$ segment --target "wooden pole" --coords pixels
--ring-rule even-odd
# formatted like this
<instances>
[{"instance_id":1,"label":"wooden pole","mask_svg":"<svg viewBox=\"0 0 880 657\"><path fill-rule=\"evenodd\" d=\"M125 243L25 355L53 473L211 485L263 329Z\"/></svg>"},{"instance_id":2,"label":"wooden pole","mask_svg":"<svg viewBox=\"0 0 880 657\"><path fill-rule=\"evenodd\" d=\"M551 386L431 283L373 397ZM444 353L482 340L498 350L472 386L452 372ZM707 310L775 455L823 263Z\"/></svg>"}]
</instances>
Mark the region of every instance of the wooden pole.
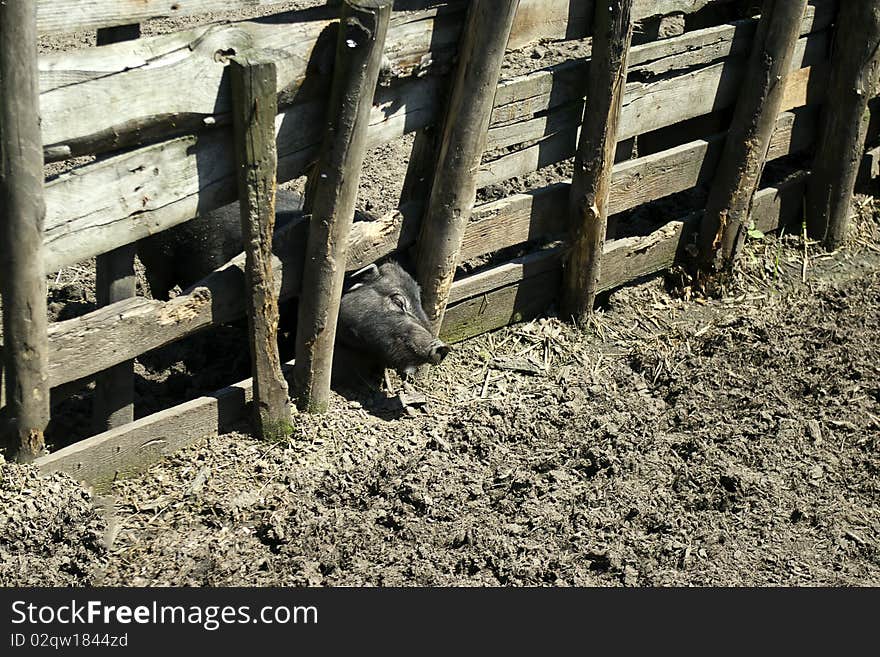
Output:
<instances>
[{"instance_id":1,"label":"wooden pole","mask_svg":"<svg viewBox=\"0 0 880 657\"><path fill-rule=\"evenodd\" d=\"M458 64L441 132L439 150L428 205L422 222L418 244L417 279L422 289L422 304L436 336L439 332L457 265L463 237L474 205L476 193L476 175L482 156L502 62L519 0L472 0L469 6L465 26L458 51Z\"/></svg>"},{"instance_id":2,"label":"wooden pole","mask_svg":"<svg viewBox=\"0 0 880 657\"><path fill-rule=\"evenodd\" d=\"M309 200L312 214L309 230L299 306L295 365L293 375L297 403L300 409L310 412L324 412L328 406L333 349L347 256L348 236L352 226L359 181L366 147L366 135L392 9L392 0L345 0L343 4L329 107L332 114L317 163Z\"/></svg>"},{"instance_id":3,"label":"wooden pole","mask_svg":"<svg viewBox=\"0 0 880 657\"><path fill-rule=\"evenodd\" d=\"M701 224L698 245L699 278L706 289L716 288L715 274L728 271L748 229L752 200L759 182L785 90L785 80L789 71L807 0L764 0L747 70L725 143L723 154L711 189Z\"/></svg>"},{"instance_id":4,"label":"wooden pole","mask_svg":"<svg viewBox=\"0 0 880 657\"><path fill-rule=\"evenodd\" d=\"M575 161L569 200L569 214L571 245L564 268L561 304L563 315L581 323L593 311L601 269L601 259L606 236L612 170L617 142L617 133L626 81L627 59L633 31L632 0L609 0L595 3L593 47L587 92L587 99Z\"/></svg>"},{"instance_id":5,"label":"wooden pole","mask_svg":"<svg viewBox=\"0 0 880 657\"><path fill-rule=\"evenodd\" d=\"M275 62L259 55L244 55L232 59L229 67L233 101L233 127L237 165L242 232L246 259L245 267L247 310L254 389L253 418L256 431L263 440L281 440L292 432L287 383L283 375L277 341L278 316L278 297L272 270L272 240L275 223L275 200L277 161L275 133L277 74Z\"/></svg>"},{"instance_id":6,"label":"wooden pole","mask_svg":"<svg viewBox=\"0 0 880 657\"><path fill-rule=\"evenodd\" d=\"M875 0L844 0L839 9L831 72L810 184L806 196L806 213L808 233L815 239L821 240L827 249L833 250L842 243L846 235L852 210L851 205L856 180L862 161L870 116L867 103L880 91L880 4Z\"/></svg>"},{"instance_id":7,"label":"wooden pole","mask_svg":"<svg viewBox=\"0 0 880 657\"><path fill-rule=\"evenodd\" d=\"M96 375L92 414L93 432L98 433L134 421L134 360L128 360ZM96 299L99 307L136 296L136 279L134 267L136 244L129 244L98 256L96 260ZM97 46L138 39L140 35L140 24L133 24L99 29L97 33Z\"/></svg>"},{"instance_id":8,"label":"wooden pole","mask_svg":"<svg viewBox=\"0 0 880 657\"><path fill-rule=\"evenodd\" d=\"M2 86L0 97L0 178L2 182L2 211L0 280L3 290L4 353L6 357L6 373L7 416L11 421L7 447L9 455L21 461L31 461L44 450L44 431L50 418L50 402L48 378L47 287L43 266L43 229L45 214L43 190L43 156L40 124L37 61L36 3L20 1L0 3L0 79Z\"/></svg>"}]
</instances>

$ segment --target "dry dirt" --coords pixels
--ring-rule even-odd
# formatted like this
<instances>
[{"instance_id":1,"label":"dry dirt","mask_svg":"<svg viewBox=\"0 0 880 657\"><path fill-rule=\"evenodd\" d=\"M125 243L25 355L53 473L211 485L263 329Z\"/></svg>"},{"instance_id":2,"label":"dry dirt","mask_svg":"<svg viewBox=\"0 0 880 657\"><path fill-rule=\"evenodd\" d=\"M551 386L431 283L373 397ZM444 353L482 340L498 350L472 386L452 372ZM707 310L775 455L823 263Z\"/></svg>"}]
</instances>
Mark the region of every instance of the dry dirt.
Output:
<instances>
[{"instance_id":1,"label":"dry dirt","mask_svg":"<svg viewBox=\"0 0 880 657\"><path fill-rule=\"evenodd\" d=\"M724 300L692 299L674 272L616 291L589 325L578 330L552 316L497 331L458 345L445 362L414 387L426 400L403 409L392 391L349 390L333 396L330 414L296 417L296 433L286 442L266 445L242 432L209 437L133 479L117 482L106 495L93 496L64 474L40 479L32 467L0 462L0 585L454 585L459 586L880 585L880 206L870 197L861 197L855 234L845 248L830 256L793 235L750 240ZM241 330L228 326L138 360L138 416L248 376ZM362 208L381 214L396 205L410 139L370 152L359 197ZM50 279L52 319L76 315L94 307L94 268L85 262ZM48 435L55 447L89 434L90 392L86 390L58 407ZM481 192L481 201L566 177L571 165L564 163ZM541 45L508 61L507 74L519 73L530 59L539 67L571 48ZM679 198L635 213L629 220L680 218ZM89 42L81 36L43 43L49 49ZM180 28L157 21L146 33Z\"/></svg>"},{"instance_id":2,"label":"dry dirt","mask_svg":"<svg viewBox=\"0 0 880 657\"><path fill-rule=\"evenodd\" d=\"M210 437L149 470L143 477L117 482L97 512L84 503L84 492L65 476L37 480L29 467L7 464L2 470L3 507L17 511L0 529L2 583L54 583L96 585L642 585L880 585L880 225L872 198L864 198L858 233L847 248L829 257L809 246L805 284L802 241L796 237L750 241L728 296L719 301L686 300L669 293L661 277L615 292L595 320L581 332L550 316L488 334L459 346L420 388L428 401L404 411L386 393L351 392L334 396L330 414L298 417L291 440L267 445L241 433Z\"/></svg>"}]
</instances>

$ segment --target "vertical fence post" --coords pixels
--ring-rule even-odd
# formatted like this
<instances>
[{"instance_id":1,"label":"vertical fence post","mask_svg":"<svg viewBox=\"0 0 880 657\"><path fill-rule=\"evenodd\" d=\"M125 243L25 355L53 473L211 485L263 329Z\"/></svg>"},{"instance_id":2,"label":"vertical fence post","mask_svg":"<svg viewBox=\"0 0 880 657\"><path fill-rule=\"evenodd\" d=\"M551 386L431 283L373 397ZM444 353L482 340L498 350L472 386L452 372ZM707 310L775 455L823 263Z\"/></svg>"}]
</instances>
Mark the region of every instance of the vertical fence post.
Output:
<instances>
[{"instance_id":1,"label":"vertical fence post","mask_svg":"<svg viewBox=\"0 0 880 657\"><path fill-rule=\"evenodd\" d=\"M423 217L418 244L417 278L422 290L422 303L435 335L439 333L459 257L462 241L476 199L476 175L484 149L502 62L519 0L472 0L468 9L466 22L458 51L458 63L448 104L445 110L436 164L427 208Z\"/></svg>"},{"instance_id":2,"label":"vertical fence post","mask_svg":"<svg viewBox=\"0 0 880 657\"><path fill-rule=\"evenodd\" d=\"M277 73L274 61L254 54L237 56L229 65L233 104L233 127L242 233L246 257L245 267L247 311L254 392L253 397L253 419L256 431L264 440L278 440L290 435L291 430L287 383L283 375L277 341L278 317L278 298L272 271L272 240L275 223L275 201L277 162L275 123L277 111Z\"/></svg>"},{"instance_id":3,"label":"vertical fence post","mask_svg":"<svg viewBox=\"0 0 880 657\"><path fill-rule=\"evenodd\" d=\"M4 353L6 357L7 411L11 423L8 447L10 455L22 461L31 461L44 449L44 431L50 418L50 401L48 377L47 287L43 264L43 231L45 215L42 139L40 125L37 59L36 2L6 1L0 3L0 130L0 175L2 182L2 215L0 241L2 260L0 271L3 299Z\"/></svg>"},{"instance_id":4,"label":"vertical fence post","mask_svg":"<svg viewBox=\"0 0 880 657\"><path fill-rule=\"evenodd\" d=\"M759 183L784 94L786 78L789 72L805 9L808 0L764 0L751 54L718 169L712 185L700 228L698 263L702 285L708 289L715 287L714 275L729 269L749 227L752 199Z\"/></svg>"},{"instance_id":5,"label":"vertical fence post","mask_svg":"<svg viewBox=\"0 0 880 657\"><path fill-rule=\"evenodd\" d=\"M868 103L880 90L880 4L875 0L846 0L840 4L837 22L831 73L813 165L813 170L807 190L806 201L807 228L811 237L822 241L827 249L832 250L841 244L846 235L850 219L852 198L857 176L864 152L869 120Z\"/></svg>"},{"instance_id":6,"label":"vertical fence post","mask_svg":"<svg viewBox=\"0 0 880 657\"><path fill-rule=\"evenodd\" d=\"M134 361L129 359L96 375L92 417L93 430L96 434L125 424L134 420ZM98 256L96 260L96 300L99 307L136 296L136 278L134 268L136 244L129 244ZM132 24L115 27L98 29L97 34L97 46L105 45L140 38L140 24Z\"/></svg>"},{"instance_id":7,"label":"vertical fence post","mask_svg":"<svg viewBox=\"0 0 880 657\"><path fill-rule=\"evenodd\" d=\"M343 0L329 109L332 115L310 185L311 216L299 305L295 361L293 377L298 408L310 412L324 412L328 406L333 350L347 254L347 240L352 226L359 181L366 147L366 138L370 112L381 66L382 55L392 9L392 0Z\"/></svg>"},{"instance_id":8,"label":"vertical fence post","mask_svg":"<svg viewBox=\"0 0 880 657\"><path fill-rule=\"evenodd\" d=\"M601 270L601 259L606 236L612 170L617 142L617 132L626 80L627 58L632 36L632 0L608 0L595 3L593 45L585 110L575 161L569 200L569 216L571 243L564 269L561 307L564 316L580 323L592 312Z\"/></svg>"}]
</instances>

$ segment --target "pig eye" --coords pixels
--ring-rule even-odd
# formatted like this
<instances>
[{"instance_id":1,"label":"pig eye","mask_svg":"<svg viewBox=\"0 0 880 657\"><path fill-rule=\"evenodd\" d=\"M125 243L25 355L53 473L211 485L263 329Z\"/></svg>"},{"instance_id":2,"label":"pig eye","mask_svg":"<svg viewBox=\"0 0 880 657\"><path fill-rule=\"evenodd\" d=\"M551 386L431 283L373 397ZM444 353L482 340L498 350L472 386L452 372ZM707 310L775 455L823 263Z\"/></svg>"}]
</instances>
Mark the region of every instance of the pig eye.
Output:
<instances>
[{"instance_id":1,"label":"pig eye","mask_svg":"<svg viewBox=\"0 0 880 657\"><path fill-rule=\"evenodd\" d=\"M405 297L399 294L391 294L391 301L399 308L404 312L408 312L408 306L407 301Z\"/></svg>"}]
</instances>

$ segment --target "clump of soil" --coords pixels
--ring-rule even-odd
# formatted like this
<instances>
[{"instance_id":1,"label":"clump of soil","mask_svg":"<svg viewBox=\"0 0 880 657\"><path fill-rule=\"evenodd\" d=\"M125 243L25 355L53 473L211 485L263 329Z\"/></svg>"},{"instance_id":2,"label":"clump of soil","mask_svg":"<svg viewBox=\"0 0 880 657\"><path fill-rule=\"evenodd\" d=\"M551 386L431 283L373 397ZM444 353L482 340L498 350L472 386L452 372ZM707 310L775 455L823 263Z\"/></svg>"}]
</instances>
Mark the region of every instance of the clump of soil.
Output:
<instances>
[{"instance_id":1,"label":"clump of soil","mask_svg":"<svg viewBox=\"0 0 880 657\"><path fill-rule=\"evenodd\" d=\"M103 541L105 525L94 505L91 495L67 475L58 472L41 478L37 467L6 462L0 458L0 586L84 586L97 584L106 561L107 551Z\"/></svg>"}]
</instances>

